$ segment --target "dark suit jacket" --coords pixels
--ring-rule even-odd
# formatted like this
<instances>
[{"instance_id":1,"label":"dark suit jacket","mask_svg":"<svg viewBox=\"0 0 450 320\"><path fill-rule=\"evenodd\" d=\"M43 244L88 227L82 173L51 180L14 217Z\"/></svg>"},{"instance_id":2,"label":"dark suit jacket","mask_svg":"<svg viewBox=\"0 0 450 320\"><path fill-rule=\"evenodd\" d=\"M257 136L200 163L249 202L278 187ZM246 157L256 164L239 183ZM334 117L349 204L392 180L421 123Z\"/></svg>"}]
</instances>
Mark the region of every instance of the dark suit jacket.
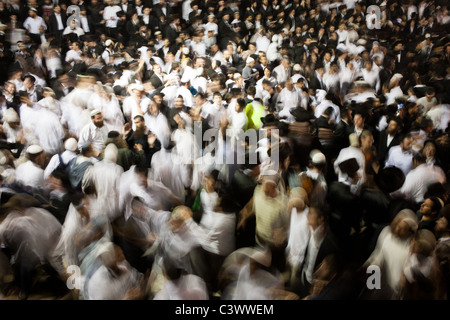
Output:
<instances>
[{"instance_id":1,"label":"dark suit jacket","mask_svg":"<svg viewBox=\"0 0 450 320\"><path fill-rule=\"evenodd\" d=\"M380 132L379 137L377 144L377 149L378 159L381 166L382 168L384 165L385 160L390 148L393 146L399 145L400 143L400 139L399 134L396 134L388 147L387 144L387 139L388 135L386 131L386 129L384 129L384 130Z\"/></svg>"},{"instance_id":2,"label":"dark suit jacket","mask_svg":"<svg viewBox=\"0 0 450 320\"><path fill-rule=\"evenodd\" d=\"M156 90L159 91L163 89L164 88L164 84L159 77L155 74L154 74L150 77L150 81Z\"/></svg>"},{"instance_id":3,"label":"dark suit jacket","mask_svg":"<svg viewBox=\"0 0 450 320\"><path fill-rule=\"evenodd\" d=\"M330 254L335 254L339 252L339 248L337 240L332 231L327 227L326 233L324 238L321 244L314 263L314 270L318 270L317 269L323 261L325 257L329 255ZM301 276L303 271L303 268L306 268L306 264L305 262L298 272L299 272L298 275ZM306 250L306 256L307 254L310 249L308 246Z\"/></svg>"},{"instance_id":4,"label":"dark suit jacket","mask_svg":"<svg viewBox=\"0 0 450 320\"><path fill-rule=\"evenodd\" d=\"M318 79L316 75L313 75L310 80L309 83L309 88L312 89L316 90L321 89L325 89L322 85L319 79Z\"/></svg>"},{"instance_id":5,"label":"dark suit jacket","mask_svg":"<svg viewBox=\"0 0 450 320\"><path fill-rule=\"evenodd\" d=\"M153 11L156 17L158 17L158 18L163 15L165 16L166 20L167 21L169 17L173 12L171 11L173 10L171 6L165 4L166 12L164 15L163 8L160 4L159 4L155 6Z\"/></svg>"},{"instance_id":6,"label":"dark suit jacket","mask_svg":"<svg viewBox=\"0 0 450 320\"><path fill-rule=\"evenodd\" d=\"M168 38L172 44L175 43L178 36L178 32L175 30L174 30L170 24L166 24L163 29L162 32L164 37Z\"/></svg>"},{"instance_id":7,"label":"dark suit jacket","mask_svg":"<svg viewBox=\"0 0 450 320\"><path fill-rule=\"evenodd\" d=\"M61 33L65 30L64 29L60 30L58 30L58 23L56 17L56 16L53 12L49 17L48 27L49 31L49 32L57 34L59 33L63 34ZM66 28L67 17L65 13L61 12L61 18L64 28Z\"/></svg>"}]
</instances>

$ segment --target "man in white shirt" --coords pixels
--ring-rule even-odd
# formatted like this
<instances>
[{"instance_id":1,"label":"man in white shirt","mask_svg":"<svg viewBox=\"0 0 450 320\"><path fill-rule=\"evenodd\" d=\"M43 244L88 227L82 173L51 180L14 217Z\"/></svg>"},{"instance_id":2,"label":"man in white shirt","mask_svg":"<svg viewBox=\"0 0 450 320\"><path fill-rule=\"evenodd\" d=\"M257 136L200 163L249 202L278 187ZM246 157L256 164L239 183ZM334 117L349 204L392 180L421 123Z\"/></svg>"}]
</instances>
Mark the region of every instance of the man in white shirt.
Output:
<instances>
[{"instance_id":1,"label":"man in white shirt","mask_svg":"<svg viewBox=\"0 0 450 320\"><path fill-rule=\"evenodd\" d=\"M23 25L33 39L37 44L41 44L40 37L40 33L41 35L40 28L43 27L45 31L46 29L47 31L47 26L43 18L39 16L38 16L36 8L30 8L28 11L29 16L24 21Z\"/></svg>"},{"instance_id":2,"label":"man in white shirt","mask_svg":"<svg viewBox=\"0 0 450 320\"><path fill-rule=\"evenodd\" d=\"M123 112L125 117L127 121L131 122L137 114L143 115L146 111L152 100L145 95L145 91L143 85L134 83L129 86L130 95L124 99L122 107ZM134 123L133 125L133 130L135 130Z\"/></svg>"},{"instance_id":3,"label":"man in white shirt","mask_svg":"<svg viewBox=\"0 0 450 320\"><path fill-rule=\"evenodd\" d=\"M365 81L376 91L374 92L379 92L380 88L380 84L379 71L373 67L373 62L369 60L365 62L365 68L362 69L361 72Z\"/></svg>"},{"instance_id":4,"label":"man in white shirt","mask_svg":"<svg viewBox=\"0 0 450 320\"><path fill-rule=\"evenodd\" d=\"M424 196L427 191L429 186L434 183L446 184L446 176L442 169L436 166L431 166L427 165L425 157L421 154L415 154L413 158L413 169L407 174L404 182L401 188L391 193L390 196L394 198L398 197L413 202L411 203L419 204L424 201Z\"/></svg>"},{"instance_id":5,"label":"man in white shirt","mask_svg":"<svg viewBox=\"0 0 450 320\"><path fill-rule=\"evenodd\" d=\"M66 54L66 56L65 61L71 64L72 68L73 67L75 63L82 60L81 54L82 54L81 48L80 47L80 43L76 41L75 40L72 44L71 48Z\"/></svg>"},{"instance_id":6,"label":"man in white shirt","mask_svg":"<svg viewBox=\"0 0 450 320\"><path fill-rule=\"evenodd\" d=\"M403 95L403 92L400 86L400 82L403 77L401 74L397 73L392 76L392 77L390 81L389 86L391 88L387 96L386 106L395 103L396 99L397 98Z\"/></svg>"},{"instance_id":7,"label":"man in white shirt","mask_svg":"<svg viewBox=\"0 0 450 320\"><path fill-rule=\"evenodd\" d=\"M107 35L111 37L116 38L117 29L117 25L119 21L119 17L117 15L118 12L122 10L118 5L114 4L112 0L105 0L106 5L103 11L103 18L105 21L105 26L107 31Z\"/></svg>"},{"instance_id":8,"label":"man in white shirt","mask_svg":"<svg viewBox=\"0 0 450 320\"><path fill-rule=\"evenodd\" d=\"M91 123L84 126L81 130L79 134L79 138L78 145L80 149L87 142L91 143L95 158L103 151L106 141L108 137L108 129L106 125L104 125L103 116L100 110L94 109L91 113Z\"/></svg>"},{"instance_id":9,"label":"man in white shirt","mask_svg":"<svg viewBox=\"0 0 450 320\"><path fill-rule=\"evenodd\" d=\"M41 190L44 189L44 171L43 166L45 162L45 153L42 147L38 145L32 145L27 148L26 153L28 160L16 168L16 181L20 186L26 190L31 191Z\"/></svg>"},{"instance_id":10,"label":"man in white shirt","mask_svg":"<svg viewBox=\"0 0 450 320\"><path fill-rule=\"evenodd\" d=\"M285 88L283 88L277 97L277 107L279 111L279 117L286 117L289 122L294 122L295 119L290 112L291 110L296 108L300 104L301 100L301 92L295 87L291 78L288 78L285 83Z\"/></svg>"},{"instance_id":11,"label":"man in white shirt","mask_svg":"<svg viewBox=\"0 0 450 320\"><path fill-rule=\"evenodd\" d=\"M291 77L291 69L290 62L288 58L283 58L278 66L274 68L272 73L273 75L276 79L278 84L284 83L287 79Z\"/></svg>"},{"instance_id":12,"label":"man in white shirt","mask_svg":"<svg viewBox=\"0 0 450 320\"><path fill-rule=\"evenodd\" d=\"M400 145L391 147L388 154L387 159L385 163L385 167L396 167L402 170L405 176L412 170L413 164L413 155L412 153L413 139L412 135L409 133L403 136L400 141Z\"/></svg>"}]
</instances>

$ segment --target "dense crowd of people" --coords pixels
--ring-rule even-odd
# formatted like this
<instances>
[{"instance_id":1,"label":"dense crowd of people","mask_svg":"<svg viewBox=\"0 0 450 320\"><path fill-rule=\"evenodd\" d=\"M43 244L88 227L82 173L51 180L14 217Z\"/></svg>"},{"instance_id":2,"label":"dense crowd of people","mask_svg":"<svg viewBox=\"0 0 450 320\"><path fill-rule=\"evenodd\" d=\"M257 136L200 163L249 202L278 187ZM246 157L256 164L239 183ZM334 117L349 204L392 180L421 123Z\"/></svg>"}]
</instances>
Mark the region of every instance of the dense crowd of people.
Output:
<instances>
[{"instance_id":1,"label":"dense crowd of people","mask_svg":"<svg viewBox=\"0 0 450 320\"><path fill-rule=\"evenodd\" d=\"M36 289L36 279L44 274L54 280L53 293L58 298L86 300L144 299L149 300L323 300L344 299L367 300L444 300L449 298L450 236L450 141L449 134L450 108L450 18L445 0L103 0L9 0L0 2L0 209L0 296L27 299Z\"/></svg>"}]
</instances>

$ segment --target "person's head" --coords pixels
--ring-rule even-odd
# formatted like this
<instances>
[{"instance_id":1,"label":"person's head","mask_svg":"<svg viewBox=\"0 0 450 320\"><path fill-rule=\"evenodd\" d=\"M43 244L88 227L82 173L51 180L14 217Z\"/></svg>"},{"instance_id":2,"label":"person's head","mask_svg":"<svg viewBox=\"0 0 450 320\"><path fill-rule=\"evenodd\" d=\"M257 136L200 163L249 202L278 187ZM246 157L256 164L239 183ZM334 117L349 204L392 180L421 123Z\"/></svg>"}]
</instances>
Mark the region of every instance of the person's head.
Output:
<instances>
[{"instance_id":1,"label":"person's head","mask_svg":"<svg viewBox=\"0 0 450 320\"><path fill-rule=\"evenodd\" d=\"M137 132L138 131L142 131L146 128L145 121L144 117L141 115L137 115L133 118L133 122L134 124Z\"/></svg>"},{"instance_id":2,"label":"person's head","mask_svg":"<svg viewBox=\"0 0 450 320\"><path fill-rule=\"evenodd\" d=\"M6 81L4 85L4 90L11 95L13 95L14 94L16 90L16 86L14 82L10 81Z\"/></svg>"},{"instance_id":3,"label":"person's head","mask_svg":"<svg viewBox=\"0 0 450 320\"><path fill-rule=\"evenodd\" d=\"M241 98L239 98L238 97L237 102L235 106L235 111L238 113L243 112L245 108L246 104L246 103L245 99Z\"/></svg>"},{"instance_id":4,"label":"person's head","mask_svg":"<svg viewBox=\"0 0 450 320\"><path fill-rule=\"evenodd\" d=\"M308 221L308 226L314 231L325 224L327 219L326 218L326 213L324 209L318 204L314 203L310 205L307 219Z\"/></svg>"},{"instance_id":5,"label":"person's head","mask_svg":"<svg viewBox=\"0 0 450 320\"><path fill-rule=\"evenodd\" d=\"M32 8L28 10L28 14L31 18L35 19L33 18L36 18L37 14L37 10L34 8Z\"/></svg>"},{"instance_id":6,"label":"person's head","mask_svg":"<svg viewBox=\"0 0 450 320\"><path fill-rule=\"evenodd\" d=\"M280 177L279 177L277 173L273 173L269 174L261 173L262 181L262 190L265 196L271 198L275 198L278 194L278 186Z\"/></svg>"},{"instance_id":7,"label":"person's head","mask_svg":"<svg viewBox=\"0 0 450 320\"><path fill-rule=\"evenodd\" d=\"M272 74L271 69L267 67L267 68L264 69L264 77L269 78L270 78Z\"/></svg>"},{"instance_id":8,"label":"person's head","mask_svg":"<svg viewBox=\"0 0 450 320\"><path fill-rule=\"evenodd\" d=\"M364 114L358 112L353 115L353 122L356 128L362 129L364 127L365 119Z\"/></svg>"},{"instance_id":9,"label":"person's head","mask_svg":"<svg viewBox=\"0 0 450 320\"><path fill-rule=\"evenodd\" d=\"M27 156L29 159L31 161L42 168L44 165L46 156L43 148L39 145L32 145L27 148L26 152Z\"/></svg>"},{"instance_id":10,"label":"person's head","mask_svg":"<svg viewBox=\"0 0 450 320\"><path fill-rule=\"evenodd\" d=\"M292 91L294 88L294 86L292 78L288 78L285 82L285 88L290 91Z\"/></svg>"},{"instance_id":11,"label":"person's head","mask_svg":"<svg viewBox=\"0 0 450 320\"><path fill-rule=\"evenodd\" d=\"M158 92L154 94L152 98L153 101L157 103L155 104L161 105L163 102L163 94L159 92Z\"/></svg>"},{"instance_id":12,"label":"person's head","mask_svg":"<svg viewBox=\"0 0 450 320\"><path fill-rule=\"evenodd\" d=\"M403 152L408 151L412 149L414 139L411 133L407 133L401 136L400 145Z\"/></svg>"},{"instance_id":13,"label":"person's head","mask_svg":"<svg viewBox=\"0 0 450 320\"><path fill-rule=\"evenodd\" d=\"M182 108L184 105L184 100L183 96L180 95L178 96L174 99L174 107L177 108Z\"/></svg>"},{"instance_id":14,"label":"person's head","mask_svg":"<svg viewBox=\"0 0 450 320\"><path fill-rule=\"evenodd\" d=\"M281 61L282 66L287 69L290 68L290 60L287 58L283 58Z\"/></svg>"},{"instance_id":15,"label":"person's head","mask_svg":"<svg viewBox=\"0 0 450 320\"><path fill-rule=\"evenodd\" d=\"M157 116L159 113L159 108L158 104L154 101L151 101L148 107L148 112L153 116Z\"/></svg>"},{"instance_id":16,"label":"person's head","mask_svg":"<svg viewBox=\"0 0 450 320\"><path fill-rule=\"evenodd\" d=\"M156 64L153 64L153 69L154 73L159 74L161 74L161 67L158 63L154 63Z\"/></svg>"},{"instance_id":17,"label":"person's head","mask_svg":"<svg viewBox=\"0 0 450 320\"><path fill-rule=\"evenodd\" d=\"M26 75L24 78L23 83L24 88L27 90L28 90L32 89L34 85L36 80L34 76L30 75Z\"/></svg>"},{"instance_id":18,"label":"person's head","mask_svg":"<svg viewBox=\"0 0 450 320\"><path fill-rule=\"evenodd\" d=\"M388 126L386 131L389 135L393 136L394 135L400 131L401 127L400 119L398 118L393 118L389 120Z\"/></svg>"},{"instance_id":19,"label":"person's head","mask_svg":"<svg viewBox=\"0 0 450 320\"><path fill-rule=\"evenodd\" d=\"M192 218L193 213L191 209L189 207L182 205L181 205L174 208L169 219L169 224L173 232L178 232L188 220Z\"/></svg>"},{"instance_id":20,"label":"person's head","mask_svg":"<svg viewBox=\"0 0 450 320\"><path fill-rule=\"evenodd\" d=\"M91 112L91 120L94 125L99 128L103 127L104 124L103 115L101 111L97 109L95 109L95 110Z\"/></svg>"},{"instance_id":21,"label":"person's head","mask_svg":"<svg viewBox=\"0 0 450 320\"><path fill-rule=\"evenodd\" d=\"M436 223L434 230L435 233L437 238L440 238L446 236L450 236L450 204L447 204L441 209L439 213L439 217Z\"/></svg>"},{"instance_id":22,"label":"person's head","mask_svg":"<svg viewBox=\"0 0 450 320\"><path fill-rule=\"evenodd\" d=\"M434 140L427 140L429 141L425 141L424 146L422 150L422 153L427 159L435 157L436 153L436 144Z\"/></svg>"},{"instance_id":23,"label":"person's head","mask_svg":"<svg viewBox=\"0 0 450 320\"><path fill-rule=\"evenodd\" d=\"M369 130L363 130L360 136L360 141L361 149L366 150L370 149L373 145L374 140L373 135Z\"/></svg>"},{"instance_id":24,"label":"person's head","mask_svg":"<svg viewBox=\"0 0 450 320\"><path fill-rule=\"evenodd\" d=\"M417 215L410 209L403 209L399 211L390 224L391 232L397 237L404 240L411 238L417 230L418 226Z\"/></svg>"},{"instance_id":25,"label":"person's head","mask_svg":"<svg viewBox=\"0 0 450 320\"><path fill-rule=\"evenodd\" d=\"M437 217L442 207L442 205L438 197L429 197L425 199L424 200L420 206L419 213L426 217L432 218L433 217Z\"/></svg>"}]
</instances>

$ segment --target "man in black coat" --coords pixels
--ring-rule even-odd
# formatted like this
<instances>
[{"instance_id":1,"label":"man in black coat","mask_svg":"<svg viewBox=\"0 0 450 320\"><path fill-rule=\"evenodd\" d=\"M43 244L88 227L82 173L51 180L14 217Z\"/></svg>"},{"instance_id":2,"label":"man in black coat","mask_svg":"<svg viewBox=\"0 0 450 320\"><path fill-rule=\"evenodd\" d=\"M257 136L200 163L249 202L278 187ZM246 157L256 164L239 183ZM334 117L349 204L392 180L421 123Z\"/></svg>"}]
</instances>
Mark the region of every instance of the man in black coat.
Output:
<instances>
[{"instance_id":1,"label":"man in black coat","mask_svg":"<svg viewBox=\"0 0 450 320\"><path fill-rule=\"evenodd\" d=\"M308 215L308 224L312 230L311 232L310 239L307 245L304 261L297 274L294 281L289 285L289 289L298 294L300 298L306 297L310 292L314 278L313 274L318 268L326 257L331 254L339 254L339 248L338 243L333 233L329 227L328 220L328 214L327 209L317 204L311 204Z\"/></svg>"},{"instance_id":2,"label":"man in black coat","mask_svg":"<svg viewBox=\"0 0 450 320\"><path fill-rule=\"evenodd\" d=\"M60 4L56 4L54 7L53 11L49 17L48 28L51 33L55 34L56 39L57 39L61 40L62 38L63 32L67 25L66 26L67 20L67 16L65 12L61 10Z\"/></svg>"},{"instance_id":3,"label":"man in black coat","mask_svg":"<svg viewBox=\"0 0 450 320\"><path fill-rule=\"evenodd\" d=\"M402 125L401 119L397 117L393 117L389 120L387 128L380 132L379 137L377 143L377 153L379 162L381 167L384 167L385 160L390 148L400 144L400 137Z\"/></svg>"}]
</instances>

